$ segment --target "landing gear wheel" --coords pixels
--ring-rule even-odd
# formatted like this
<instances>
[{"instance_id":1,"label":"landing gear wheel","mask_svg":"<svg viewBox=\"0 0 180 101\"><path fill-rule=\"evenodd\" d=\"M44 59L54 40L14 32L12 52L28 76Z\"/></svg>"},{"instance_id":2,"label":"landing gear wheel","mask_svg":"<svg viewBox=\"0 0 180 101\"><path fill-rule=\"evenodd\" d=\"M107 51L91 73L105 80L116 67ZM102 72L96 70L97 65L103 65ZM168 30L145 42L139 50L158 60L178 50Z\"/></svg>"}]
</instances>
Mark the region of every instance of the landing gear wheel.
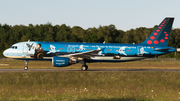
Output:
<instances>
[{"instance_id":1,"label":"landing gear wheel","mask_svg":"<svg viewBox=\"0 0 180 101\"><path fill-rule=\"evenodd\" d=\"M26 66L25 65L24 70L28 70L28 67Z\"/></svg>"},{"instance_id":2,"label":"landing gear wheel","mask_svg":"<svg viewBox=\"0 0 180 101\"><path fill-rule=\"evenodd\" d=\"M83 65L81 68L82 71L86 71L88 68L88 66L87 65Z\"/></svg>"},{"instance_id":3,"label":"landing gear wheel","mask_svg":"<svg viewBox=\"0 0 180 101\"><path fill-rule=\"evenodd\" d=\"M26 60L24 70L28 70L28 64L29 60Z\"/></svg>"}]
</instances>

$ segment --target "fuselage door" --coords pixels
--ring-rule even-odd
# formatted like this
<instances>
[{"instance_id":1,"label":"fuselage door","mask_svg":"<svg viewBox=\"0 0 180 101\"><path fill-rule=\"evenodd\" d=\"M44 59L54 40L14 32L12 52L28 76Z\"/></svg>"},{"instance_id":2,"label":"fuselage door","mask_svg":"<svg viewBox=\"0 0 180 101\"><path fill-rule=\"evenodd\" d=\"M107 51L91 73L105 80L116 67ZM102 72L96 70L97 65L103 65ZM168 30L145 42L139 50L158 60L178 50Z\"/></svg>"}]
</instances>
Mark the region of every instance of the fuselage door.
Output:
<instances>
[{"instance_id":1,"label":"fuselage door","mask_svg":"<svg viewBox=\"0 0 180 101\"><path fill-rule=\"evenodd\" d=\"M23 45L23 53L28 53L29 49L27 45L26 44L25 42Z\"/></svg>"},{"instance_id":2,"label":"fuselage door","mask_svg":"<svg viewBox=\"0 0 180 101\"><path fill-rule=\"evenodd\" d=\"M31 53L29 54L34 54L34 48L33 50L34 45L33 47L34 43L24 43L23 46L23 53L29 53L27 54Z\"/></svg>"}]
</instances>

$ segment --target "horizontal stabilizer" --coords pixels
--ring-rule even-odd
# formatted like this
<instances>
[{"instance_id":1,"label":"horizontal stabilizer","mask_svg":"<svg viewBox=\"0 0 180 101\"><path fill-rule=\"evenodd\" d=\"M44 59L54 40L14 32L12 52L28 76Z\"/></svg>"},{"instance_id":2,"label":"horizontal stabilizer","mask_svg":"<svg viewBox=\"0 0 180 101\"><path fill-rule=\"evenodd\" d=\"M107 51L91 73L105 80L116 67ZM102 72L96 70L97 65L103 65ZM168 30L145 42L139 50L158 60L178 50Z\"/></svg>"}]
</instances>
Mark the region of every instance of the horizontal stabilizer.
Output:
<instances>
[{"instance_id":1,"label":"horizontal stabilizer","mask_svg":"<svg viewBox=\"0 0 180 101\"><path fill-rule=\"evenodd\" d=\"M162 49L155 49L155 51L167 51L171 49L174 49L172 48L164 48Z\"/></svg>"}]
</instances>

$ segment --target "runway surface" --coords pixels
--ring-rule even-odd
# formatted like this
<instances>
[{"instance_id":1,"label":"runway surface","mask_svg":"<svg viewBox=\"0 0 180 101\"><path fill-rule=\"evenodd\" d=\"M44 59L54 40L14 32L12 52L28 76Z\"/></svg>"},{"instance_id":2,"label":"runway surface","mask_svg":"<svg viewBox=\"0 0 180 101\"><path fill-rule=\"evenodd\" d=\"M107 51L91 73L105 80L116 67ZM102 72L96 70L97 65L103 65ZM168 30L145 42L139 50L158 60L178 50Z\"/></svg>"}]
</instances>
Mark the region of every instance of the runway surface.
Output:
<instances>
[{"instance_id":1,"label":"runway surface","mask_svg":"<svg viewBox=\"0 0 180 101\"><path fill-rule=\"evenodd\" d=\"M0 73L5 72L61 72L76 71L82 71L79 69L30 69L26 70L22 69L0 69ZM116 71L140 71L144 72L151 71L165 71L169 72L174 71L180 71L180 69L88 69L87 72L104 72L113 71L111 72ZM82 72L84 72L83 70Z\"/></svg>"}]
</instances>

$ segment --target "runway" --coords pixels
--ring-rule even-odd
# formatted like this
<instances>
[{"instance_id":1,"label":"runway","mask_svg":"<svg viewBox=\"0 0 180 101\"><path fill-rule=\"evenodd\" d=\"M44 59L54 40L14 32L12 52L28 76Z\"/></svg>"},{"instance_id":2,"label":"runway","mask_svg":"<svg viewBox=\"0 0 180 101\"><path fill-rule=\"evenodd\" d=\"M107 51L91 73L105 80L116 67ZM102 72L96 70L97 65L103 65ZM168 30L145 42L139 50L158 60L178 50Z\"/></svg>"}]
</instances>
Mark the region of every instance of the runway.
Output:
<instances>
[{"instance_id":1,"label":"runway","mask_svg":"<svg viewBox=\"0 0 180 101\"><path fill-rule=\"evenodd\" d=\"M108 72L123 71L121 72L126 71L140 71L144 72L153 71L151 72L162 71L173 72L177 71L180 72L180 69L89 69L86 71L82 71L79 69L30 69L26 70L22 69L0 69L0 73L5 72L68 72L72 71L70 72L74 71L87 72Z\"/></svg>"}]
</instances>

